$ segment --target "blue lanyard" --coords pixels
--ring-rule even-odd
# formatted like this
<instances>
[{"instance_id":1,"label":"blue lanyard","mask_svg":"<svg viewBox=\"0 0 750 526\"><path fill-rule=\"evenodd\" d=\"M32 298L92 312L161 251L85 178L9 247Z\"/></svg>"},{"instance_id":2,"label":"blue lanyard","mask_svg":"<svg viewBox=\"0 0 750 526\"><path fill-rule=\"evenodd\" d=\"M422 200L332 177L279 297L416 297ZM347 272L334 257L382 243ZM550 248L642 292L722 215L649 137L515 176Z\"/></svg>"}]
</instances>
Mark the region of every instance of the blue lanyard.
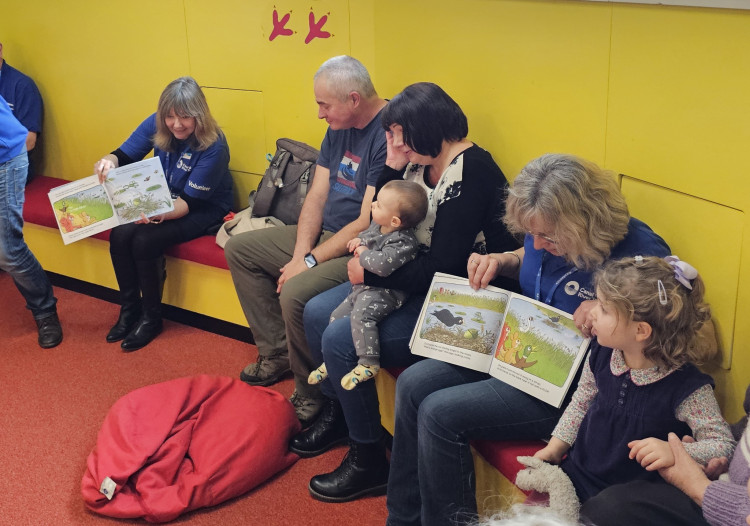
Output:
<instances>
[{"instance_id":1,"label":"blue lanyard","mask_svg":"<svg viewBox=\"0 0 750 526\"><path fill-rule=\"evenodd\" d=\"M549 305L556 290L561 283L572 274L578 270L578 269L574 267L570 269L554 283L544 302ZM547 253L545 250L542 255L540 265L536 279L535 294L535 299L540 302L541 294L541 281L543 266Z\"/></svg>"}]
</instances>

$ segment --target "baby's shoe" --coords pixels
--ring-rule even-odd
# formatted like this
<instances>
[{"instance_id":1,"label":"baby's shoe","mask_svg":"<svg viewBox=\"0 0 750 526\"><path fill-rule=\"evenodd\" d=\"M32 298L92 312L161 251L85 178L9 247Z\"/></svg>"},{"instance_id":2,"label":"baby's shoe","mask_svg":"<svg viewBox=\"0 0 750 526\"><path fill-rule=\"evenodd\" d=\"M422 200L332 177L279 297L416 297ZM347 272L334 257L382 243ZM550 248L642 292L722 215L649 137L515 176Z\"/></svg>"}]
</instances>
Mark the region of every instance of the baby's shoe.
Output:
<instances>
[{"instance_id":1,"label":"baby's shoe","mask_svg":"<svg viewBox=\"0 0 750 526\"><path fill-rule=\"evenodd\" d=\"M380 369L380 365L367 365L359 364L349 373L341 379L341 386L348 390L351 390L359 384L375 377L378 373Z\"/></svg>"},{"instance_id":2,"label":"baby's shoe","mask_svg":"<svg viewBox=\"0 0 750 526\"><path fill-rule=\"evenodd\" d=\"M327 370L325 364L323 364L309 374L308 379L308 384L314 385L319 383L326 379L328 375Z\"/></svg>"}]
</instances>

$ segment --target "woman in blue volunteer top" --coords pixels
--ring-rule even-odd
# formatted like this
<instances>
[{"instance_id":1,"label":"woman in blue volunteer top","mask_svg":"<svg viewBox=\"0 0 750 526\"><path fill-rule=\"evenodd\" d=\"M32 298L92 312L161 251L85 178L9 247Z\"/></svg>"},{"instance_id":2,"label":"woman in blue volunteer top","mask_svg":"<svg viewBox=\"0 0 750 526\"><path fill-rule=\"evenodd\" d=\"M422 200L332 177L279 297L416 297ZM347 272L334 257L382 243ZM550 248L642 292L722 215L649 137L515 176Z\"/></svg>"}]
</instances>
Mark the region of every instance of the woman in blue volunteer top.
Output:
<instances>
[{"instance_id":1,"label":"woman in blue volunteer top","mask_svg":"<svg viewBox=\"0 0 750 526\"><path fill-rule=\"evenodd\" d=\"M548 154L530 162L514 180L508 194L504 222L511 233L524 236L524 247L511 252L482 255L473 252L468 259L467 272L472 288L479 289L500 277L518 278L523 294L573 314L576 326L589 337L588 313L596 302L592 278L593 269L608 259L639 255L667 256L671 253L666 243L645 224L629 215L627 205L613 176L591 163L570 155ZM469 446L470 440L526 440L548 438L562 410L549 405L486 374L431 359L412 364L397 380L395 426L388 489L388 526L427 524L437 526L454 524L455 517L476 514L475 483L473 461Z\"/></svg>"},{"instance_id":2,"label":"woman in blue volunteer top","mask_svg":"<svg viewBox=\"0 0 750 526\"><path fill-rule=\"evenodd\" d=\"M233 184L228 165L230 156L225 136L212 116L203 93L193 77L181 77L171 82L161 94L156 113L147 118L118 149L95 163L95 171L102 183L111 169L141 160L152 150L161 161L174 202L174 211L115 227L110 234L110 253L121 296L121 309L119 318L106 337L108 342L122 341L121 348L126 351L137 350L152 341L162 331L161 298L165 276L164 251L167 247L199 237L220 223L231 207Z\"/></svg>"}]
</instances>

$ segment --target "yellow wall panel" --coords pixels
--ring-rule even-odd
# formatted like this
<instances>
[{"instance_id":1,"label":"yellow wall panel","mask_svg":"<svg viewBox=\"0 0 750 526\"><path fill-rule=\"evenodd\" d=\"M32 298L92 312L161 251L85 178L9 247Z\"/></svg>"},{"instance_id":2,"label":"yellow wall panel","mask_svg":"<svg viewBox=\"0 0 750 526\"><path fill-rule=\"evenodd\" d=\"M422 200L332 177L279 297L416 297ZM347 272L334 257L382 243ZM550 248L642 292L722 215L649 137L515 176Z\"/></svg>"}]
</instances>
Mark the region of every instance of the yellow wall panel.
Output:
<instances>
[{"instance_id":1,"label":"yellow wall panel","mask_svg":"<svg viewBox=\"0 0 750 526\"><path fill-rule=\"evenodd\" d=\"M437 82L459 103L469 118L470 138L491 152L509 178L513 178L529 160L547 152L571 152L603 163L611 6L594 3L467 0L458 9L455 3L424 0L405 2L377 1L375 11L376 70L381 83L377 88L386 96L392 96L408 84L419 81Z\"/></svg>"},{"instance_id":2,"label":"yellow wall panel","mask_svg":"<svg viewBox=\"0 0 750 526\"><path fill-rule=\"evenodd\" d=\"M612 30L612 56L607 144L607 165L621 172L693 195L741 209L746 207L748 184L748 168L740 157L750 143L750 107L747 103L750 79L750 12L652 6L619 5L614 8Z\"/></svg>"},{"instance_id":3,"label":"yellow wall panel","mask_svg":"<svg viewBox=\"0 0 750 526\"><path fill-rule=\"evenodd\" d=\"M72 180L91 175L95 161L116 148L142 120L156 109L159 94L168 82L181 75L189 74L186 49L182 0L147 1L135 0L126 4L115 2L38 2L32 5L24 2L3 2L0 29L5 55L9 62L34 78L45 101L44 144L46 157L45 174Z\"/></svg>"},{"instance_id":4,"label":"yellow wall panel","mask_svg":"<svg viewBox=\"0 0 750 526\"><path fill-rule=\"evenodd\" d=\"M737 241L743 238L745 215L740 211L624 176L622 182L622 189L628 201L631 214L647 223L669 243L673 253L697 268L706 286L706 300L711 304L712 314L720 340L722 353L721 364L727 370L731 364L741 253L741 246Z\"/></svg>"},{"instance_id":5,"label":"yellow wall panel","mask_svg":"<svg viewBox=\"0 0 750 526\"><path fill-rule=\"evenodd\" d=\"M209 3L197 0L185 0L186 21L191 68L201 85L260 91L264 93L265 109L264 117L266 151L275 151L275 139L282 137L290 137L319 147L326 125L316 120L317 110L313 93L313 76L320 64L332 56L350 53L348 1L343 0L289 0L285 2L248 2L240 0L223 0L219 9L216 3ZM289 35L280 33L271 40L274 29L274 12L280 29L292 31ZM321 35L306 42L311 34L311 26L318 29L312 35ZM216 31L205 31L206 27L222 28Z\"/></svg>"}]
</instances>

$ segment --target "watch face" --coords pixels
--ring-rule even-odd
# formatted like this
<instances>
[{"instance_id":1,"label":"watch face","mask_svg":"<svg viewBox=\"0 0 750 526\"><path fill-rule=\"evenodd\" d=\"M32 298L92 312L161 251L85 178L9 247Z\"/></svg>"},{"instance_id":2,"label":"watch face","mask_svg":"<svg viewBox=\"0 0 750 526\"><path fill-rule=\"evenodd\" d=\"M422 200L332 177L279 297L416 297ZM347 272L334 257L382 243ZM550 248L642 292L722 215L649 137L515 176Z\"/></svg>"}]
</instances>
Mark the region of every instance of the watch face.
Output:
<instances>
[{"instance_id":1,"label":"watch face","mask_svg":"<svg viewBox=\"0 0 750 526\"><path fill-rule=\"evenodd\" d=\"M310 253L304 257L304 260L309 269L317 265L317 262L314 256Z\"/></svg>"}]
</instances>

